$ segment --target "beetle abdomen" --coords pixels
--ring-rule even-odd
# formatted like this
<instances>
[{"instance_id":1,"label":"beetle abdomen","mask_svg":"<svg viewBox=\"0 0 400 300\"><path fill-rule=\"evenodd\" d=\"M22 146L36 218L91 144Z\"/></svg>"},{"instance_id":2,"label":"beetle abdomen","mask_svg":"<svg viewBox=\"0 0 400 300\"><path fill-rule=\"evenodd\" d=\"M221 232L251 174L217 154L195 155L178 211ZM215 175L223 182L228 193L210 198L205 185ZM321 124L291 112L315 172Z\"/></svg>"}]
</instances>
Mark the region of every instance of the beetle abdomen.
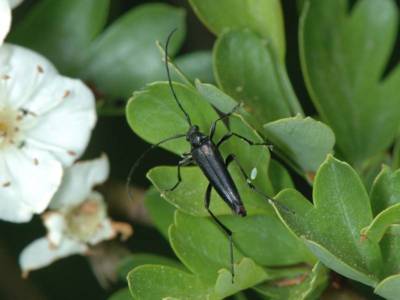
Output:
<instances>
[{"instance_id":1,"label":"beetle abdomen","mask_svg":"<svg viewBox=\"0 0 400 300\"><path fill-rule=\"evenodd\" d=\"M213 187L224 201L228 204L233 211L238 215L245 216L246 212L235 184L231 176L219 151L216 147L210 140L207 140L199 146L193 149L191 153L193 158Z\"/></svg>"}]
</instances>

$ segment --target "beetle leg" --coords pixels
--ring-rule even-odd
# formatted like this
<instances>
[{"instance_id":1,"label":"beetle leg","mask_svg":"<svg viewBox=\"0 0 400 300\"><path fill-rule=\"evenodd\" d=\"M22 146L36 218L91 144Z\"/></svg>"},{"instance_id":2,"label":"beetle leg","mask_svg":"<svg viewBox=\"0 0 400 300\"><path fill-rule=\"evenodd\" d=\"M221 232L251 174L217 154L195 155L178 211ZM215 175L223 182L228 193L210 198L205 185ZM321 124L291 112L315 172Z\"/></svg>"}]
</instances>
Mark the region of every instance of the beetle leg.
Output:
<instances>
[{"instance_id":1,"label":"beetle leg","mask_svg":"<svg viewBox=\"0 0 400 300\"><path fill-rule=\"evenodd\" d=\"M165 192L169 192L173 191L178 187L182 180L181 175L181 167L184 166L185 166L193 162L192 157L191 155L187 155L182 160L178 162L177 169L177 181L175 184L175 185L168 189L164 190Z\"/></svg>"},{"instance_id":2,"label":"beetle leg","mask_svg":"<svg viewBox=\"0 0 400 300\"><path fill-rule=\"evenodd\" d=\"M212 123L209 134L210 139L212 140L214 134L216 129L217 122L225 119L230 117L233 113L237 111L237 109L242 105L239 103L229 112L223 115Z\"/></svg>"},{"instance_id":3,"label":"beetle leg","mask_svg":"<svg viewBox=\"0 0 400 300\"><path fill-rule=\"evenodd\" d=\"M283 204L279 202L278 202L274 199L255 187L250 178L246 173L244 169L241 165L238 160L234 154L229 154L226 159L226 166L228 167L229 164L233 161L235 161L241 172L248 186L254 191L260 195L264 198L268 200L268 201L271 205L275 205L289 213L294 214L296 214L295 213Z\"/></svg>"},{"instance_id":4,"label":"beetle leg","mask_svg":"<svg viewBox=\"0 0 400 300\"><path fill-rule=\"evenodd\" d=\"M237 137L252 146L267 146L271 149L272 149L272 145L270 145L265 142L254 142L243 136L234 132L228 132L220 139L216 145L217 148L222 144L234 136Z\"/></svg>"},{"instance_id":5,"label":"beetle leg","mask_svg":"<svg viewBox=\"0 0 400 300\"><path fill-rule=\"evenodd\" d=\"M177 135L170 137L164 139L155 144L154 144L150 147L144 152L141 155L134 163L130 169L128 175L126 182L126 186L127 194L129 199L132 200L132 196L130 186L134 173L137 168L146 156L147 155L154 149L164 143L173 140L180 138L182 138L186 136L186 134L177 134Z\"/></svg>"},{"instance_id":6,"label":"beetle leg","mask_svg":"<svg viewBox=\"0 0 400 300\"><path fill-rule=\"evenodd\" d=\"M205 194L205 207L208 212L212 218L228 237L230 250L230 261L232 278L232 282L233 284L234 272L234 263L233 248L232 231L223 224L212 212L209 207L210 204L212 187L211 183L209 183Z\"/></svg>"}]
</instances>

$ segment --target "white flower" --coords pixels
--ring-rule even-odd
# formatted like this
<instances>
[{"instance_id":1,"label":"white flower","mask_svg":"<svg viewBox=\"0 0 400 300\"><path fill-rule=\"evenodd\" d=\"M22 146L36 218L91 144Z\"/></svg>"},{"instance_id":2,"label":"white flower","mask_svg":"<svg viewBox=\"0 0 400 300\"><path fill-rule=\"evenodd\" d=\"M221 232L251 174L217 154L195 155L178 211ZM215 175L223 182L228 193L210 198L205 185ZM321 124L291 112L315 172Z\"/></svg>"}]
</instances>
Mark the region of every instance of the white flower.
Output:
<instances>
[{"instance_id":1,"label":"white flower","mask_svg":"<svg viewBox=\"0 0 400 300\"><path fill-rule=\"evenodd\" d=\"M0 0L0 45L2 44L4 40L10 29L11 23L11 9L14 8L22 2L22 0Z\"/></svg>"},{"instance_id":2,"label":"white flower","mask_svg":"<svg viewBox=\"0 0 400 300\"><path fill-rule=\"evenodd\" d=\"M59 75L53 65L40 55L21 47L5 44L0 47L0 219L15 222L24 222L29 221L34 213L40 213L44 211L60 185L62 174L62 167L71 165L82 153L86 147L92 130L96 121L95 105L93 94L81 81L72 79Z\"/></svg>"},{"instance_id":3,"label":"white flower","mask_svg":"<svg viewBox=\"0 0 400 300\"><path fill-rule=\"evenodd\" d=\"M23 274L26 275L31 271L48 265L58 259L74 254L87 254L90 247L102 241L112 239L120 232L125 239L133 233L130 225L112 221L107 215L105 202L101 194L92 190L93 186L104 182L108 176L109 172L109 164L106 156L105 155L95 160L75 163L71 168L66 169L62 184L59 190L56 194L50 205L51 211L45 213L43 217L44 223L48 231L47 237L41 238L33 242L24 249L20 256L20 264Z\"/></svg>"}]
</instances>

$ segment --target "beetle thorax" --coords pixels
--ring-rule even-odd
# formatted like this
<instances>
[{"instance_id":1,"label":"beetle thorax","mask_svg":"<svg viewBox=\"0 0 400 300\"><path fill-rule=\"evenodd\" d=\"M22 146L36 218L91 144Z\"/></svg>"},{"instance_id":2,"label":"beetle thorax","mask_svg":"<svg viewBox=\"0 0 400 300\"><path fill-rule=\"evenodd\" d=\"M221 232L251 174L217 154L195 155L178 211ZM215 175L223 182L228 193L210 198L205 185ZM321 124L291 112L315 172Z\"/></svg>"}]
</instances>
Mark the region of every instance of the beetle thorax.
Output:
<instances>
[{"instance_id":1,"label":"beetle thorax","mask_svg":"<svg viewBox=\"0 0 400 300\"><path fill-rule=\"evenodd\" d=\"M186 140L190 143L192 147L197 147L202 145L204 141L204 140L208 139L206 138L208 137L199 131L199 127L197 125L193 125L189 130L186 136Z\"/></svg>"}]
</instances>

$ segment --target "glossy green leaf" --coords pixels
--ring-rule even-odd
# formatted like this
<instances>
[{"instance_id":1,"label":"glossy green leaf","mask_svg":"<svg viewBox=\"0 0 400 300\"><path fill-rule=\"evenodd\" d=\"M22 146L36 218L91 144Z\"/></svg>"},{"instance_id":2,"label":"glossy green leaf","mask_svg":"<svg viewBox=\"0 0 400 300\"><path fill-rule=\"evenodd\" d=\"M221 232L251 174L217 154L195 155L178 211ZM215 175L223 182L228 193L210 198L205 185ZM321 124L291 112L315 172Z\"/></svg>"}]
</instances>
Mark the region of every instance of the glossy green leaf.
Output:
<instances>
[{"instance_id":1,"label":"glossy green leaf","mask_svg":"<svg viewBox=\"0 0 400 300\"><path fill-rule=\"evenodd\" d=\"M374 292L379 295L389 300L397 300L399 296L400 290L400 275L398 274L397 274L384 279L384 280L379 283L379 285L375 288Z\"/></svg>"},{"instance_id":2,"label":"glossy green leaf","mask_svg":"<svg viewBox=\"0 0 400 300\"><path fill-rule=\"evenodd\" d=\"M309 117L304 118L298 115L298 116L291 118L287 118L265 124L264 127L264 132L269 141L294 162L306 173L315 173L319 166L325 159L328 153L331 153L335 142L335 138L331 129L326 125Z\"/></svg>"},{"instance_id":3,"label":"glossy green leaf","mask_svg":"<svg viewBox=\"0 0 400 300\"><path fill-rule=\"evenodd\" d=\"M168 228L173 222L175 207L170 204L166 201L160 196L158 191L154 188L153 188L146 192L145 199L145 205L147 212L148 212L152 222L157 229L163 234L165 238L168 238Z\"/></svg>"},{"instance_id":4,"label":"glossy green leaf","mask_svg":"<svg viewBox=\"0 0 400 300\"><path fill-rule=\"evenodd\" d=\"M182 9L159 3L152 3L136 7L109 26L104 33L95 40L89 50L83 73L84 78L94 83L99 91L113 98L123 97L128 98L134 90L141 88L147 83L165 78L165 70L156 45L157 40L164 41L173 29L178 29L171 41L169 52L172 56L177 52L183 40L185 33L185 13Z\"/></svg>"},{"instance_id":5,"label":"glossy green leaf","mask_svg":"<svg viewBox=\"0 0 400 300\"><path fill-rule=\"evenodd\" d=\"M384 210L377 215L374 219L371 224L364 228L363 228L361 232L364 238L371 240L377 243L380 241L390 225L400 223L400 202Z\"/></svg>"},{"instance_id":6,"label":"glossy green leaf","mask_svg":"<svg viewBox=\"0 0 400 300\"><path fill-rule=\"evenodd\" d=\"M198 277L171 267L159 265L145 265L143 266L139 266L129 273L128 278L129 287L134 299L143 300L166 299L189 299L198 300L209 299L218 299L212 295L214 293L211 287L209 287L202 283Z\"/></svg>"},{"instance_id":7,"label":"glossy green leaf","mask_svg":"<svg viewBox=\"0 0 400 300\"><path fill-rule=\"evenodd\" d=\"M180 68L184 74L192 80L199 79L202 81L211 83L215 80L213 78L212 59L212 55L210 51L196 51L198 52L193 52L177 57L174 61L178 68Z\"/></svg>"},{"instance_id":8,"label":"glossy green leaf","mask_svg":"<svg viewBox=\"0 0 400 300\"><path fill-rule=\"evenodd\" d=\"M12 42L27 47L44 55L52 61L63 74L76 75L81 66L82 60L90 44L102 29L106 21L108 13L109 0L88 0L84 1L76 0L44 0L38 2L17 25L8 38Z\"/></svg>"},{"instance_id":9,"label":"glossy green leaf","mask_svg":"<svg viewBox=\"0 0 400 300\"><path fill-rule=\"evenodd\" d=\"M179 108L172 95L167 82L158 82L151 84L141 91L135 92L133 96L129 101L126 110L126 114L128 122L133 131L145 140L154 144L166 138L174 136L178 134L185 134L189 127L183 113ZM208 133L212 122L218 118L217 114L211 106L192 88L179 83L174 83L175 90L184 108L188 113L192 121L192 123L198 125L203 132ZM180 138L166 143L160 146L179 155L190 150L190 146L184 138ZM225 130L223 125L219 124L215 136L217 140Z\"/></svg>"},{"instance_id":10,"label":"glossy green leaf","mask_svg":"<svg viewBox=\"0 0 400 300\"><path fill-rule=\"evenodd\" d=\"M269 177L273 186L275 195L276 194L278 193L282 190L286 188L294 188L294 184L289 173L283 165L276 160L272 159L270 160L269 169Z\"/></svg>"},{"instance_id":11,"label":"glossy green leaf","mask_svg":"<svg viewBox=\"0 0 400 300\"><path fill-rule=\"evenodd\" d=\"M371 205L375 216L387 208L400 202L400 170L392 171L388 166L383 166L382 170L376 178L370 192Z\"/></svg>"},{"instance_id":12,"label":"glossy green leaf","mask_svg":"<svg viewBox=\"0 0 400 300\"><path fill-rule=\"evenodd\" d=\"M236 246L245 256L250 257L259 265L271 267L274 266L287 266L314 260L313 257L302 241L292 234L275 215L258 215L254 216L249 216L242 218L235 216L223 216L219 219L233 232L233 239Z\"/></svg>"},{"instance_id":13,"label":"glossy green leaf","mask_svg":"<svg viewBox=\"0 0 400 300\"><path fill-rule=\"evenodd\" d=\"M282 280L267 282L255 287L256 291L274 300L310 300L319 299L321 294L328 284L328 270L321 263L317 263L310 272L298 275L294 278L286 278L285 281L292 280L292 284L283 285Z\"/></svg>"},{"instance_id":14,"label":"glossy green leaf","mask_svg":"<svg viewBox=\"0 0 400 300\"><path fill-rule=\"evenodd\" d=\"M134 253L125 258L119 263L118 268L118 274L121 279L125 280L129 272L135 268L142 265L149 264L158 264L175 268L184 271L186 270L184 266L176 260L170 258L148 253Z\"/></svg>"},{"instance_id":15,"label":"glossy green leaf","mask_svg":"<svg viewBox=\"0 0 400 300\"><path fill-rule=\"evenodd\" d=\"M299 193L294 190L285 190L278 195L277 199L285 204L290 210L284 210L280 207L276 207L284 223L299 236L303 238L311 251L328 267L345 276L369 285L374 285L381 272L382 260L378 244L368 240L361 239L360 230L372 222L372 215L368 197L364 187L356 172L347 164L337 160L329 155L326 161L320 166L315 179L313 193L314 206Z\"/></svg>"},{"instance_id":16,"label":"glossy green leaf","mask_svg":"<svg viewBox=\"0 0 400 300\"><path fill-rule=\"evenodd\" d=\"M245 109L249 111L257 120L259 125L258 129L267 122L301 113L301 109L296 98L292 95L289 87L284 85L280 70L281 66L275 59L268 44L254 33L248 30L242 30L238 31L230 31L223 34L219 37L214 47L214 72L216 80L221 89L236 100L245 104Z\"/></svg>"},{"instance_id":17,"label":"glossy green leaf","mask_svg":"<svg viewBox=\"0 0 400 300\"><path fill-rule=\"evenodd\" d=\"M109 300L129 300L133 299L133 298L129 290L129 288L123 288L116 292L111 295L112 296L107 299Z\"/></svg>"},{"instance_id":18,"label":"glossy green leaf","mask_svg":"<svg viewBox=\"0 0 400 300\"><path fill-rule=\"evenodd\" d=\"M303 73L312 99L323 120L332 128L335 133L337 144L343 156L352 163L358 164L369 157L380 152L388 147L392 142L398 130L400 119L400 95L397 90L400 83L400 68L398 67L382 79L383 73L391 53L398 29L398 9L393 0L384 0L380 1L370 0L357 1L351 12L348 12L349 1L345 0L331 1L310 0L303 10L300 27L300 48Z\"/></svg>"},{"instance_id":19,"label":"glossy green leaf","mask_svg":"<svg viewBox=\"0 0 400 300\"><path fill-rule=\"evenodd\" d=\"M259 1L225 0L216 1L210 0L189 0L190 4L197 15L210 30L218 36L228 29L241 29L248 28L255 32L260 36L266 39L272 43L276 52L283 61L284 59L285 49L284 25L281 5L279 0Z\"/></svg>"}]
</instances>

